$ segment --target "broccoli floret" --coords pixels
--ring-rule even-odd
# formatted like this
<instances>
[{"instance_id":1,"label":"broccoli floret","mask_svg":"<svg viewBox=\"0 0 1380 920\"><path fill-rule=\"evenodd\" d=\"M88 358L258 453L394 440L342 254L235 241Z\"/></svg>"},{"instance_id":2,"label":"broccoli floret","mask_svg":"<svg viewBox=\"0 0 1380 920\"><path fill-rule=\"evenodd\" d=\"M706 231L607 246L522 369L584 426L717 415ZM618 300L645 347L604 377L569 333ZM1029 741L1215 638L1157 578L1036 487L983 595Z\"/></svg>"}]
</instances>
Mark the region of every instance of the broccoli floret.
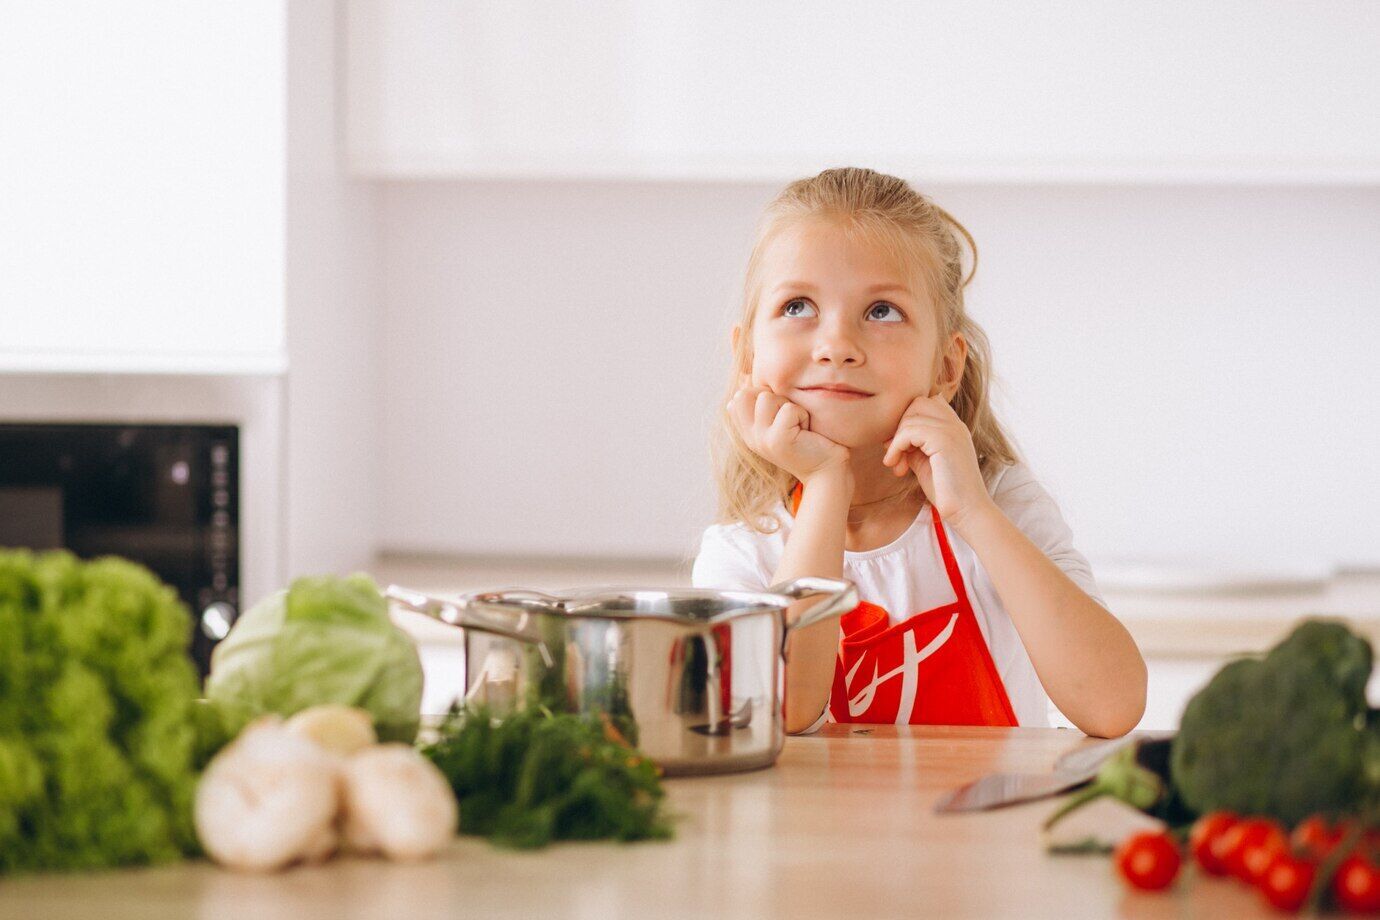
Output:
<instances>
[{"instance_id":1,"label":"broccoli floret","mask_svg":"<svg viewBox=\"0 0 1380 920\"><path fill-rule=\"evenodd\" d=\"M1354 809L1375 794L1379 744L1368 727L1365 686L1371 670L1372 652L1368 643L1339 622L1309 619L1261 659L1242 659L1226 665L1188 704L1171 751L1171 778L1185 805L1199 813L1223 808L1247 814L1268 815L1292 825L1315 812L1332 813Z\"/></svg>"},{"instance_id":2,"label":"broccoli floret","mask_svg":"<svg viewBox=\"0 0 1380 920\"><path fill-rule=\"evenodd\" d=\"M1372 649L1368 642L1355 634L1342 622L1317 619L1309 619L1298 625L1288 637L1267 654L1265 663L1271 667L1290 668L1338 689L1358 715L1367 711L1365 690L1373 665Z\"/></svg>"}]
</instances>

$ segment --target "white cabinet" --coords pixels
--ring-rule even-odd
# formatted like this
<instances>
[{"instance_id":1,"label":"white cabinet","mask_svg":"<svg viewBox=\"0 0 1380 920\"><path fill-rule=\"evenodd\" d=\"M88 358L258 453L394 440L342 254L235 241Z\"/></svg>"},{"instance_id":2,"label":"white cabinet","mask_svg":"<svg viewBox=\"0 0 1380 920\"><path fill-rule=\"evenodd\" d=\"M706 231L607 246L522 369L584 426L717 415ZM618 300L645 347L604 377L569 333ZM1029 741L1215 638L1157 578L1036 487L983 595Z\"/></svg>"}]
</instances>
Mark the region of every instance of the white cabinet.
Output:
<instances>
[{"instance_id":1,"label":"white cabinet","mask_svg":"<svg viewBox=\"0 0 1380 920\"><path fill-rule=\"evenodd\" d=\"M1379 6L1363 3L1113 3L885 2L847 9L830 2L688 3L666 1L589 3L350 0L347 29L348 154L352 170L369 177L579 177L779 180L840 163L871 165L927 181L1180 181L1366 183L1380 182Z\"/></svg>"},{"instance_id":2,"label":"white cabinet","mask_svg":"<svg viewBox=\"0 0 1380 920\"><path fill-rule=\"evenodd\" d=\"M7 4L0 32L0 359L0 371L275 373L283 370L285 190L285 10L281 0L196 5L164 0L136 3Z\"/></svg>"}]
</instances>

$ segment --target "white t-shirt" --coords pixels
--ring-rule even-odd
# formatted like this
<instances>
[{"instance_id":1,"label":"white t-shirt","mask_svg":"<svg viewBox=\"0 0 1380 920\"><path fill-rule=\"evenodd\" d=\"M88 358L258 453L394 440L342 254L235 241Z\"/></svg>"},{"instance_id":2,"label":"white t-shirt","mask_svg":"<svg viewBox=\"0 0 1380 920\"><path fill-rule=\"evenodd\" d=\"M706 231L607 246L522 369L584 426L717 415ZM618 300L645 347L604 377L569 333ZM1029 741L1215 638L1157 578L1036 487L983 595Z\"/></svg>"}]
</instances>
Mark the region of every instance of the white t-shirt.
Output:
<instances>
[{"instance_id":1,"label":"white t-shirt","mask_svg":"<svg viewBox=\"0 0 1380 920\"><path fill-rule=\"evenodd\" d=\"M843 577L855 583L860 599L883 607L891 616L891 626L917 613L956 601L934 531L930 509L927 504L904 534L886 546L860 552L844 551ZM972 548L946 525L947 537L967 590L969 600L1020 726L1069 725L1049 700L1017 632L992 583ZM1000 468L988 484L993 500L1006 516L1080 588L1105 607L1087 559L1072 545L1072 533L1053 499L1023 463ZM694 587L759 591L769 587L795 520L784 503L774 511L782 526L775 534L761 535L741 523L711 525L704 533L691 576ZM832 717L826 711L815 727Z\"/></svg>"}]
</instances>

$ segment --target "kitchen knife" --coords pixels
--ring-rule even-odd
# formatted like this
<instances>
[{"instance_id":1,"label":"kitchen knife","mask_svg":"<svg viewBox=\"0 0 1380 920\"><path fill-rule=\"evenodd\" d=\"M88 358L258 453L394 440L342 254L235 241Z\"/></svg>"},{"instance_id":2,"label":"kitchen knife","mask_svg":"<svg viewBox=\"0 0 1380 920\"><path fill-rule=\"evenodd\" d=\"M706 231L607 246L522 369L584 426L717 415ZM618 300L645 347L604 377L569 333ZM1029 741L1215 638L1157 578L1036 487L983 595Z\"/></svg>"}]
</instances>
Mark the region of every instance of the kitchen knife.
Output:
<instances>
[{"instance_id":1,"label":"kitchen knife","mask_svg":"<svg viewBox=\"0 0 1380 920\"><path fill-rule=\"evenodd\" d=\"M991 774L944 794L935 804L935 813L950 813L985 810L1057 795L1091 780L1098 772L1103 762L1120 748L1131 743L1171 736L1169 732L1136 732L1119 738L1107 740L1084 746L1061 756L1050 773L1003 773Z\"/></svg>"}]
</instances>

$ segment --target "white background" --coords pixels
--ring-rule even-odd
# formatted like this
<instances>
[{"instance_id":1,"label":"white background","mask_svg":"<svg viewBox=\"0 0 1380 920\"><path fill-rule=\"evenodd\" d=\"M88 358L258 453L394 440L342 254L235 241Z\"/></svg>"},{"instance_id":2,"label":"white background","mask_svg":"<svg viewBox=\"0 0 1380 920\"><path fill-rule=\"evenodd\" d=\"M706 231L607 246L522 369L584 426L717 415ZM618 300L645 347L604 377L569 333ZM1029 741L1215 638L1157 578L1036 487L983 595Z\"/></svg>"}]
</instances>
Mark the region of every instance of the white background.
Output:
<instances>
[{"instance_id":1,"label":"white background","mask_svg":"<svg viewBox=\"0 0 1380 920\"><path fill-rule=\"evenodd\" d=\"M281 372L284 364L284 169L286 21L277 3L189 4L157 0L132 4L77 2L45 4L6 3L0 18L0 370L238 371Z\"/></svg>"},{"instance_id":2,"label":"white background","mask_svg":"<svg viewBox=\"0 0 1380 920\"><path fill-rule=\"evenodd\" d=\"M1380 565L1377 445L1380 257L1380 8L1373 4L884 4L847 16L824 4L258 2L220 8L178 4L7 6L0 49L0 372L285 374L281 468L287 572L344 570L369 564L377 551L683 560L713 512L706 430L723 391L729 333L754 219L784 181L840 162L895 169L958 216L976 234L982 259L970 306L992 336L1001 413L1062 505L1104 582L1150 564L1171 582L1246 569L1283 576Z\"/></svg>"},{"instance_id":3,"label":"white background","mask_svg":"<svg viewBox=\"0 0 1380 920\"><path fill-rule=\"evenodd\" d=\"M1371 356L1380 348L1380 193L1377 189L1052 186L929 186L919 183L974 232L982 258L970 306L991 337L1008 423L1072 521L1077 542L1103 572L1129 560L1294 570L1318 563L1380 563L1375 453L1380 429L1380 375ZM667 555L688 552L714 506L704 439L727 381L728 340L753 220L773 186L531 183L395 184L384 194L383 544L409 550Z\"/></svg>"}]
</instances>

